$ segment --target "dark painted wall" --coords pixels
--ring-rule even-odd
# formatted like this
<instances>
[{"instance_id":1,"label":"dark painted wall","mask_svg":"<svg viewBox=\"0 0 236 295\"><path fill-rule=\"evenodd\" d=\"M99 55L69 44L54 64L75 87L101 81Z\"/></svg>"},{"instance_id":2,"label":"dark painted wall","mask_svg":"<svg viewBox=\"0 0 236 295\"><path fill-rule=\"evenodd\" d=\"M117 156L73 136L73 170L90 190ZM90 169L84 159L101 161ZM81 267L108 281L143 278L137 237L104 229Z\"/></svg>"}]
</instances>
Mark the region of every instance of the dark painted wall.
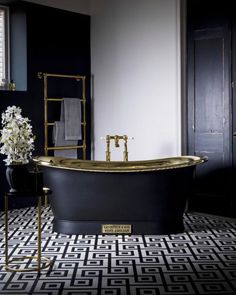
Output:
<instances>
[{"instance_id":1,"label":"dark painted wall","mask_svg":"<svg viewBox=\"0 0 236 295\"><path fill-rule=\"evenodd\" d=\"M78 74L86 76L87 120L87 158L90 159L90 18L89 16L25 2L21 2L26 12L27 34L27 91L0 91L0 112L4 111L8 105L16 105L21 107L23 115L30 119L33 127L33 131L36 136L34 155L43 155L44 137L44 129L43 120L44 116L43 93L43 80L38 79L37 73L42 72L64 74ZM4 191L8 190L8 185L6 182L4 156L0 154L0 177L1 181L0 190L0 209L3 210L3 199ZM59 95L59 90L65 88L60 81L55 81L52 85L54 93ZM13 203L13 207L25 206L31 203L23 200L18 202ZM68 91L67 95L72 94Z\"/></svg>"}]
</instances>

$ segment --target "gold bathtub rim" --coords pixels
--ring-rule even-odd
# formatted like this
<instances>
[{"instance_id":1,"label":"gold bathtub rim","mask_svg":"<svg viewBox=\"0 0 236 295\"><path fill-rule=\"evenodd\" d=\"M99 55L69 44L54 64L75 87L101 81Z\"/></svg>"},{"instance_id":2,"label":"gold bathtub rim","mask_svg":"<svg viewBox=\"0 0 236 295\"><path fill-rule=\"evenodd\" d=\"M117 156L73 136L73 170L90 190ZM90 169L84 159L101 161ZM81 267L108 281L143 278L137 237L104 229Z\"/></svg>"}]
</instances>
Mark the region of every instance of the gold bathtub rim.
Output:
<instances>
[{"instance_id":1,"label":"gold bathtub rim","mask_svg":"<svg viewBox=\"0 0 236 295\"><path fill-rule=\"evenodd\" d=\"M52 167L58 169L64 169L80 171L99 172L142 172L163 170L180 168L194 166L205 162L208 160L207 157L195 156L190 156L181 156L175 157L163 158L152 160L146 160L130 161L126 162L122 161L113 161L109 162L105 161L85 160L66 158L61 157L45 156L39 156L32 159L38 166L43 166Z\"/></svg>"}]
</instances>

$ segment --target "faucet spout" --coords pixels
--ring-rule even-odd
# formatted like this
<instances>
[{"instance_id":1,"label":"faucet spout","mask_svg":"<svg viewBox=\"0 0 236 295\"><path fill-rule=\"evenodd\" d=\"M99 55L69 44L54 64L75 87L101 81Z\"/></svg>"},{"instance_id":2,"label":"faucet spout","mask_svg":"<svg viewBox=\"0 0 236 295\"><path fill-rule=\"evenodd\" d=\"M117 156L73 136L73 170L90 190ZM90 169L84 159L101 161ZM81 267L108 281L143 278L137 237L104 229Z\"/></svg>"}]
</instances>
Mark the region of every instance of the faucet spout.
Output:
<instances>
[{"instance_id":1,"label":"faucet spout","mask_svg":"<svg viewBox=\"0 0 236 295\"><path fill-rule=\"evenodd\" d=\"M115 143L115 147L120 147L119 142L120 136L119 135L115 135L114 138Z\"/></svg>"},{"instance_id":2,"label":"faucet spout","mask_svg":"<svg viewBox=\"0 0 236 295\"><path fill-rule=\"evenodd\" d=\"M106 139L107 146L106 155L106 161L110 161L111 159L110 141L114 139L115 147L120 147L119 139L124 141L124 146L123 159L124 161L128 161L128 149L127 145L128 139L135 139L132 137L129 138L127 135L119 136L121 135L105 135L107 136L102 138L102 139Z\"/></svg>"}]
</instances>

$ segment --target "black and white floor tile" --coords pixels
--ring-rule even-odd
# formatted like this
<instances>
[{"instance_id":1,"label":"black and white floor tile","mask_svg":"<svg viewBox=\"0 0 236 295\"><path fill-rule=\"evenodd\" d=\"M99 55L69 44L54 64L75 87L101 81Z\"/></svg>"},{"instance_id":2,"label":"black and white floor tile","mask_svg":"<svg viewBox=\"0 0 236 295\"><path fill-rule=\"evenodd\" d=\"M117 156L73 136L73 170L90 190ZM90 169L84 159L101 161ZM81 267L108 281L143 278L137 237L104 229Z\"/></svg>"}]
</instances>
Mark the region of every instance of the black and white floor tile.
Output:
<instances>
[{"instance_id":1,"label":"black and white floor tile","mask_svg":"<svg viewBox=\"0 0 236 295\"><path fill-rule=\"evenodd\" d=\"M67 295L73 295L77 294L84 295L156 295L161 294L166 295L225 294L232 295L236 294L236 220L219 217L189 213L184 215L185 232L181 234L152 236L93 235L63 235L52 232L52 213L49 207L43 210L42 219L42 254L52 260L52 266L48 269L42 270L41 274L34 272L6 272L4 266L5 260L4 253L5 249L4 238L4 212L1 213L0 252L0 294L8 295L19 294L52 295L56 294ZM35 254L37 247L37 228L35 208L26 208L9 211L9 247L11 255L18 256ZM30 261L21 261L21 267L29 266Z\"/></svg>"}]
</instances>

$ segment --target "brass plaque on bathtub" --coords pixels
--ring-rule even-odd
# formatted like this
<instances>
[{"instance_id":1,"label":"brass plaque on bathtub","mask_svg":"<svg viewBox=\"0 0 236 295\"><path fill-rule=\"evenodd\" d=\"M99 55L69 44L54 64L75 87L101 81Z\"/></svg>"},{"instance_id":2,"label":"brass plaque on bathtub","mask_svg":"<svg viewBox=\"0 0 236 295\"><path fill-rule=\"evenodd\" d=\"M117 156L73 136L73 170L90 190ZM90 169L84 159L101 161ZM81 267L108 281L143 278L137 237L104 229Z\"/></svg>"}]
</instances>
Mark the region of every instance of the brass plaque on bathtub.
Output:
<instances>
[{"instance_id":1,"label":"brass plaque on bathtub","mask_svg":"<svg viewBox=\"0 0 236 295\"><path fill-rule=\"evenodd\" d=\"M102 227L102 234L131 234L132 230L132 228L131 224L103 224Z\"/></svg>"}]
</instances>

